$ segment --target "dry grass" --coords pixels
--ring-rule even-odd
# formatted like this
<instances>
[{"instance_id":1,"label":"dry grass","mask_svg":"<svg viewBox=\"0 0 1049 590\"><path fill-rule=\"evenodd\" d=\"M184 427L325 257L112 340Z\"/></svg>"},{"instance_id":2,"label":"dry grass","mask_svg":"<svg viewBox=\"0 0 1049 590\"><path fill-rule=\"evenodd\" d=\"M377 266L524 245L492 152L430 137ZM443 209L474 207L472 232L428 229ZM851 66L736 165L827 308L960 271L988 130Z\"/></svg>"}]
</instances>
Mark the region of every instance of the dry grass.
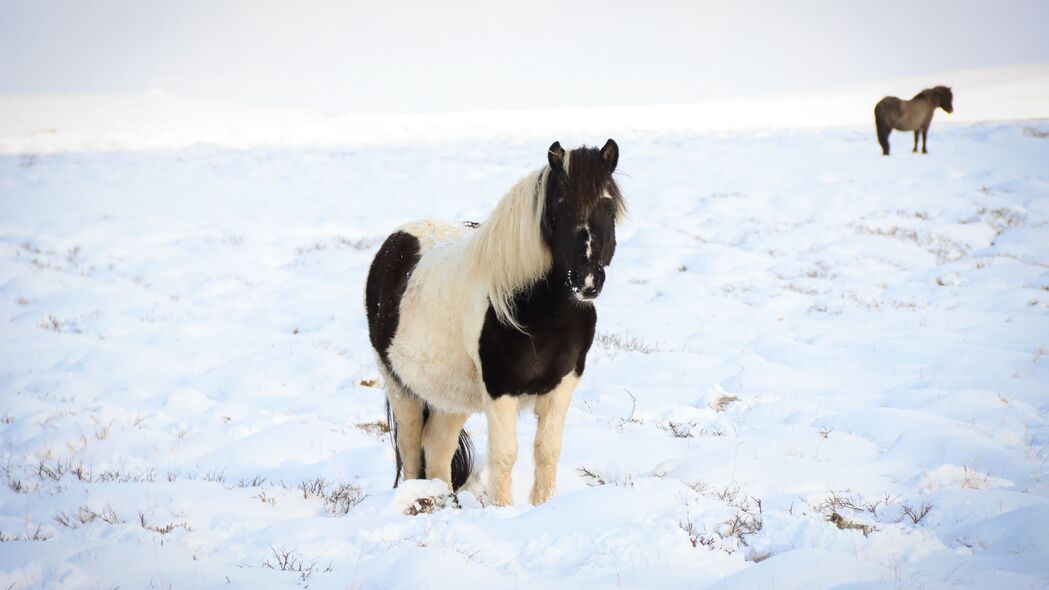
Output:
<instances>
[{"instance_id":1,"label":"dry grass","mask_svg":"<svg viewBox=\"0 0 1049 590\"><path fill-rule=\"evenodd\" d=\"M0 543L11 542L45 541L46 541L54 537L49 533L43 532L41 527L37 526L33 532L13 535L0 531Z\"/></svg>"},{"instance_id":2,"label":"dry grass","mask_svg":"<svg viewBox=\"0 0 1049 590\"><path fill-rule=\"evenodd\" d=\"M310 253L328 250L347 249L347 248L361 251L368 250L382 243L383 238L376 237L354 238L349 238L342 236L338 236L324 241L319 241L307 246L297 248L295 251L295 256L302 256Z\"/></svg>"},{"instance_id":3,"label":"dry grass","mask_svg":"<svg viewBox=\"0 0 1049 590\"><path fill-rule=\"evenodd\" d=\"M367 496L359 486L349 483L331 483L321 477L316 477L299 482L297 488L302 492L304 500L314 496L322 500L327 513L334 515L343 515L366 498Z\"/></svg>"},{"instance_id":4,"label":"dry grass","mask_svg":"<svg viewBox=\"0 0 1049 590\"><path fill-rule=\"evenodd\" d=\"M99 520L111 525L119 524L125 522L108 505L98 513L86 505L80 507L76 513L72 514L61 512L53 518L58 524L71 529L76 529L82 526Z\"/></svg>"},{"instance_id":5,"label":"dry grass","mask_svg":"<svg viewBox=\"0 0 1049 590\"><path fill-rule=\"evenodd\" d=\"M722 394L711 406L716 412L723 412L729 404L739 401L740 397L730 394Z\"/></svg>"},{"instance_id":6,"label":"dry grass","mask_svg":"<svg viewBox=\"0 0 1049 590\"><path fill-rule=\"evenodd\" d=\"M447 507L451 507L457 509L461 508L458 498L454 493L437 496L426 496L417 498L405 509L404 515L415 516L422 514L431 514L439 511Z\"/></svg>"},{"instance_id":7,"label":"dry grass","mask_svg":"<svg viewBox=\"0 0 1049 590\"><path fill-rule=\"evenodd\" d=\"M261 565L264 568L292 572L299 574L301 581L305 582L316 572L320 572L327 573L335 571L333 563L329 562L324 568L318 569L316 560L308 563L295 551L284 548L277 549L270 545L270 549L272 553L272 557L263 561Z\"/></svg>"},{"instance_id":8,"label":"dry grass","mask_svg":"<svg viewBox=\"0 0 1049 590\"><path fill-rule=\"evenodd\" d=\"M190 531L194 530L185 522L169 522L163 525L157 525L150 523L144 512L139 512L139 521L142 528L162 535L165 535L170 533L177 529L182 529L186 531Z\"/></svg>"},{"instance_id":9,"label":"dry grass","mask_svg":"<svg viewBox=\"0 0 1049 590\"><path fill-rule=\"evenodd\" d=\"M963 465L963 475L960 487L964 489L983 489L991 487L991 476L969 468Z\"/></svg>"},{"instance_id":10,"label":"dry grass","mask_svg":"<svg viewBox=\"0 0 1049 590\"><path fill-rule=\"evenodd\" d=\"M827 520L835 525L838 529L845 530L858 530L862 532L864 536L868 536L872 532L876 531L878 529L871 525L862 524L847 519L836 512L832 512L827 516Z\"/></svg>"},{"instance_id":11,"label":"dry grass","mask_svg":"<svg viewBox=\"0 0 1049 590\"><path fill-rule=\"evenodd\" d=\"M371 421L373 422L358 423L354 426L378 438L383 439L392 431L386 421L382 420Z\"/></svg>"},{"instance_id":12,"label":"dry grass","mask_svg":"<svg viewBox=\"0 0 1049 590\"><path fill-rule=\"evenodd\" d=\"M584 466L585 467L580 467L576 470L589 486L593 487L603 485L605 485L607 482L601 475Z\"/></svg>"},{"instance_id":13,"label":"dry grass","mask_svg":"<svg viewBox=\"0 0 1049 590\"><path fill-rule=\"evenodd\" d=\"M917 509L907 504L901 504L901 509L902 515L900 519L909 518L915 526L918 524L932 511L932 505L923 502Z\"/></svg>"},{"instance_id":14,"label":"dry grass","mask_svg":"<svg viewBox=\"0 0 1049 590\"><path fill-rule=\"evenodd\" d=\"M1032 364L1036 364L1040 362L1046 355L1047 351L1045 347L1041 347L1036 350L1031 360Z\"/></svg>"},{"instance_id":15,"label":"dry grass","mask_svg":"<svg viewBox=\"0 0 1049 590\"><path fill-rule=\"evenodd\" d=\"M50 314L39 324L42 329L59 333L74 333L79 334L83 331L79 326L76 320L71 319L61 320Z\"/></svg>"},{"instance_id":16,"label":"dry grass","mask_svg":"<svg viewBox=\"0 0 1049 590\"><path fill-rule=\"evenodd\" d=\"M888 237L912 243L925 249L936 256L937 263L941 264L960 259L969 253L970 249L968 245L954 241L942 235L916 231L908 228L894 227L885 228L862 225L854 225L855 230L858 234Z\"/></svg>"},{"instance_id":17,"label":"dry grass","mask_svg":"<svg viewBox=\"0 0 1049 590\"><path fill-rule=\"evenodd\" d=\"M644 354L648 354L666 351L660 345L650 344L636 337L619 335L620 334L598 332L595 336L594 341L598 346L610 351L637 352Z\"/></svg>"},{"instance_id":18,"label":"dry grass","mask_svg":"<svg viewBox=\"0 0 1049 590\"><path fill-rule=\"evenodd\" d=\"M1029 126L1025 126L1023 129L1023 134L1026 136L1037 139L1044 139L1049 138L1049 131Z\"/></svg>"},{"instance_id":19,"label":"dry grass","mask_svg":"<svg viewBox=\"0 0 1049 590\"><path fill-rule=\"evenodd\" d=\"M686 532L693 547L702 545L710 549L720 548L730 554L742 547L749 547L748 537L761 531L763 527L763 508L761 499L741 493L738 485L727 485L721 489L712 487L700 480L687 485L698 494L719 500L735 510L735 514L727 520L716 525L712 536L707 534L705 528L703 532L698 531L687 513L685 520L680 521L679 525ZM764 554L761 559L768 558Z\"/></svg>"}]
</instances>

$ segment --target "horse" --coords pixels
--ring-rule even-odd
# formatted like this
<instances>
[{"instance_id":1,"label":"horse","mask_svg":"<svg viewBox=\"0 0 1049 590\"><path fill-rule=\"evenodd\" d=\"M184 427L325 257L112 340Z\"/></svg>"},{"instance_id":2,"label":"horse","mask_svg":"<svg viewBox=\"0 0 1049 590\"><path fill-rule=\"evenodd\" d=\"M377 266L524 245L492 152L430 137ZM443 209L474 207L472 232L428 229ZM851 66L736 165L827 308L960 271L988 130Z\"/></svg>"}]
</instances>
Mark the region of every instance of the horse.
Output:
<instances>
[{"instance_id":1,"label":"horse","mask_svg":"<svg viewBox=\"0 0 1049 590\"><path fill-rule=\"evenodd\" d=\"M935 109L939 107L949 114L953 112L953 94L949 87L938 86L923 90L910 100L903 100L893 96L886 96L877 103L874 110L877 135L885 157L889 155L889 145L888 138L892 129L904 131L914 131L914 147L913 152L917 154L919 131L922 139L922 153L927 155L926 142L927 134Z\"/></svg>"},{"instance_id":2,"label":"horse","mask_svg":"<svg viewBox=\"0 0 1049 590\"><path fill-rule=\"evenodd\" d=\"M468 480L473 467L473 444L463 427L470 414L485 413L488 427L488 498L498 506L512 505L511 470L517 458L516 421L519 409L531 408L538 420L533 452L535 471L529 501L536 506L548 500L555 490L565 416L595 335L596 315L594 302L601 292L616 247L615 227L626 211L622 194L613 176L619 158L619 146L610 138L601 149L583 146L566 152L557 141L548 148L546 164L517 181L481 224L453 224L429 220L404 224L387 237L370 266L365 291L365 304L370 340L385 385L387 420L391 430L396 459L395 488L402 478L442 479L454 492Z\"/></svg>"}]
</instances>

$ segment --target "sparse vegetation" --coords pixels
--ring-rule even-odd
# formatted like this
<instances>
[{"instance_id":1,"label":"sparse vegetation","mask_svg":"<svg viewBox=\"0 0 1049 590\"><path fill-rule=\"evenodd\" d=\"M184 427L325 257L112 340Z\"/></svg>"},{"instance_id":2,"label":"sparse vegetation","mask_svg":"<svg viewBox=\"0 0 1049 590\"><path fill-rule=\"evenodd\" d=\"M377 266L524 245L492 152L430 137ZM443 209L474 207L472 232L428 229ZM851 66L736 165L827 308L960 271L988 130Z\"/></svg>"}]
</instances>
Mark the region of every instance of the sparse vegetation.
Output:
<instances>
[{"instance_id":1,"label":"sparse vegetation","mask_svg":"<svg viewBox=\"0 0 1049 590\"><path fill-rule=\"evenodd\" d=\"M907 504L901 504L902 518L909 518L914 525L918 524L932 511L932 505L923 502L919 507L915 508Z\"/></svg>"},{"instance_id":2,"label":"sparse vegetation","mask_svg":"<svg viewBox=\"0 0 1049 590\"><path fill-rule=\"evenodd\" d=\"M734 515L727 520L719 523L713 527L713 534L708 534L705 525L701 532L686 512L686 519L679 521L679 526L686 532L693 547L704 546L710 549L721 549L731 554L743 547L749 547L748 537L761 531L764 525L764 514L761 500L741 493L738 485L731 484L719 489L710 486L701 480L687 485L694 491L700 495L716 499L734 509Z\"/></svg>"},{"instance_id":3,"label":"sparse vegetation","mask_svg":"<svg viewBox=\"0 0 1049 590\"><path fill-rule=\"evenodd\" d=\"M155 525L148 520L144 512L139 511L139 521L142 528L162 535L168 534L180 528L186 531L192 531L192 528L186 522L169 522L163 525Z\"/></svg>"},{"instance_id":4,"label":"sparse vegetation","mask_svg":"<svg viewBox=\"0 0 1049 590\"><path fill-rule=\"evenodd\" d=\"M292 572L299 574L301 581L305 582L316 572L322 572L326 573L335 571L333 563L329 562L325 567L318 569L316 560L308 563L295 551L284 548L276 549L271 544L270 549L272 553L272 557L263 561L261 565L264 568Z\"/></svg>"},{"instance_id":5,"label":"sparse vegetation","mask_svg":"<svg viewBox=\"0 0 1049 590\"><path fill-rule=\"evenodd\" d=\"M836 512L832 512L827 516L827 520L835 525L838 529L845 530L858 530L862 532L864 536L868 536L872 532L877 530L875 526L858 523L847 519Z\"/></svg>"},{"instance_id":6,"label":"sparse vegetation","mask_svg":"<svg viewBox=\"0 0 1049 590\"><path fill-rule=\"evenodd\" d=\"M888 237L894 238L902 241L911 242L925 249L936 256L937 264L941 264L960 259L969 253L970 249L968 245L952 240L942 235L916 231L912 229L896 226L885 228L860 224L852 226L858 234Z\"/></svg>"},{"instance_id":7,"label":"sparse vegetation","mask_svg":"<svg viewBox=\"0 0 1049 590\"><path fill-rule=\"evenodd\" d=\"M29 532L21 534L10 534L0 530L0 543L11 542L46 541L51 539L55 535L43 531L41 526L37 526L31 533Z\"/></svg>"},{"instance_id":8,"label":"sparse vegetation","mask_svg":"<svg viewBox=\"0 0 1049 590\"><path fill-rule=\"evenodd\" d=\"M304 500L314 496L322 500L326 511L333 515L340 515L345 514L364 499L366 495L360 487L354 484L344 483L332 484L322 477L316 477L299 482L297 488L302 492Z\"/></svg>"},{"instance_id":9,"label":"sparse vegetation","mask_svg":"<svg viewBox=\"0 0 1049 590\"><path fill-rule=\"evenodd\" d=\"M380 439L384 439L391 431L389 426L385 420L374 420L376 421L362 423L358 423L354 426Z\"/></svg>"},{"instance_id":10,"label":"sparse vegetation","mask_svg":"<svg viewBox=\"0 0 1049 590\"><path fill-rule=\"evenodd\" d=\"M61 512L53 518L58 524L71 529L75 529L98 520L111 525L119 524L124 522L108 505L102 510L97 512L86 505L80 507L76 513L70 514Z\"/></svg>"},{"instance_id":11,"label":"sparse vegetation","mask_svg":"<svg viewBox=\"0 0 1049 590\"><path fill-rule=\"evenodd\" d=\"M636 337L619 335L620 334L597 332L594 338L594 342L600 347L610 351L629 352L638 352L644 354L649 354L666 351L661 346L648 343Z\"/></svg>"},{"instance_id":12,"label":"sparse vegetation","mask_svg":"<svg viewBox=\"0 0 1049 590\"><path fill-rule=\"evenodd\" d=\"M436 496L425 496L417 498L404 510L404 514L410 516L416 516L422 514L431 514L439 511L447 507L460 508L458 496L453 493Z\"/></svg>"},{"instance_id":13,"label":"sparse vegetation","mask_svg":"<svg viewBox=\"0 0 1049 590\"><path fill-rule=\"evenodd\" d=\"M712 403L711 406L716 412L722 412L726 409L728 405L739 400L739 396L726 393L719 396L719 398Z\"/></svg>"},{"instance_id":14,"label":"sparse vegetation","mask_svg":"<svg viewBox=\"0 0 1049 590\"><path fill-rule=\"evenodd\" d=\"M577 471L590 487L604 485L607 483L605 479L595 472L586 467L578 467Z\"/></svg>"}]
</instances>

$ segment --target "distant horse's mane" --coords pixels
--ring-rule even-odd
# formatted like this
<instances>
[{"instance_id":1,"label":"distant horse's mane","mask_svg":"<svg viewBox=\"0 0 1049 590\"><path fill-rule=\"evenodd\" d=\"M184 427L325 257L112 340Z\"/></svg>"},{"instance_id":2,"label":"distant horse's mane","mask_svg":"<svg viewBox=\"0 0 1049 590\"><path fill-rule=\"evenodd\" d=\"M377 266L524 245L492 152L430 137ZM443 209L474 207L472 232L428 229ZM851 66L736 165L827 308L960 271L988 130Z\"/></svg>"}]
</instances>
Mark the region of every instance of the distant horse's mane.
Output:
<instances>
[{"instance_id":1,"label":"distant horse's mane","mask_svg":"<svg viewBox=\"0 0 1049 590\"><path fill-rule=\"evenodd\" d=\"M471 277L484 285L497 319L518 329L523 329L514 318L513 298L519 292L527 288L546 273L552 265L552 258L539 229L544 215L546 187L550 172L548 165L520 179L499 202L491 214L478 228L467 244L465 255Z\"/></svg>"}]
</instances>

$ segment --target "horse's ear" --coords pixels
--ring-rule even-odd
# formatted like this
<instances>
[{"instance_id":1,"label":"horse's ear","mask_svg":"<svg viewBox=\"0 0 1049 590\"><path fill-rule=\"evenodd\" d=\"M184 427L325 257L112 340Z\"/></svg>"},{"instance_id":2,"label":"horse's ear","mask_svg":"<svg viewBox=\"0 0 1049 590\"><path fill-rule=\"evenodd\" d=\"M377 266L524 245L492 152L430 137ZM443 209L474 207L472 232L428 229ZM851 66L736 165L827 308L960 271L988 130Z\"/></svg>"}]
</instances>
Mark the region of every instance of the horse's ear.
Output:
<instances>
[{"instance_id":1,"label":"horse's ear","mask_svg":"<svg viewBox=\"0 0 1049 590\"><path fill-rule=\"evenodd\" d=\"M548 148L548 162L551 168L552 169L559 170L563 169L563 163L565 152L558 141L556 141Z\"/></svg>"},{"instance_id":2,"label":"horse's ear","mask_svg":"<svg viewBox=\"0 0 1049 590\"><path fill-rule=\"evenodd\" d=\"M618 146L614 140L609 138L601 150L601 156L608 167L609 173L614 172L617 165L619 154Z\"/></svg>"}]
</instances>

